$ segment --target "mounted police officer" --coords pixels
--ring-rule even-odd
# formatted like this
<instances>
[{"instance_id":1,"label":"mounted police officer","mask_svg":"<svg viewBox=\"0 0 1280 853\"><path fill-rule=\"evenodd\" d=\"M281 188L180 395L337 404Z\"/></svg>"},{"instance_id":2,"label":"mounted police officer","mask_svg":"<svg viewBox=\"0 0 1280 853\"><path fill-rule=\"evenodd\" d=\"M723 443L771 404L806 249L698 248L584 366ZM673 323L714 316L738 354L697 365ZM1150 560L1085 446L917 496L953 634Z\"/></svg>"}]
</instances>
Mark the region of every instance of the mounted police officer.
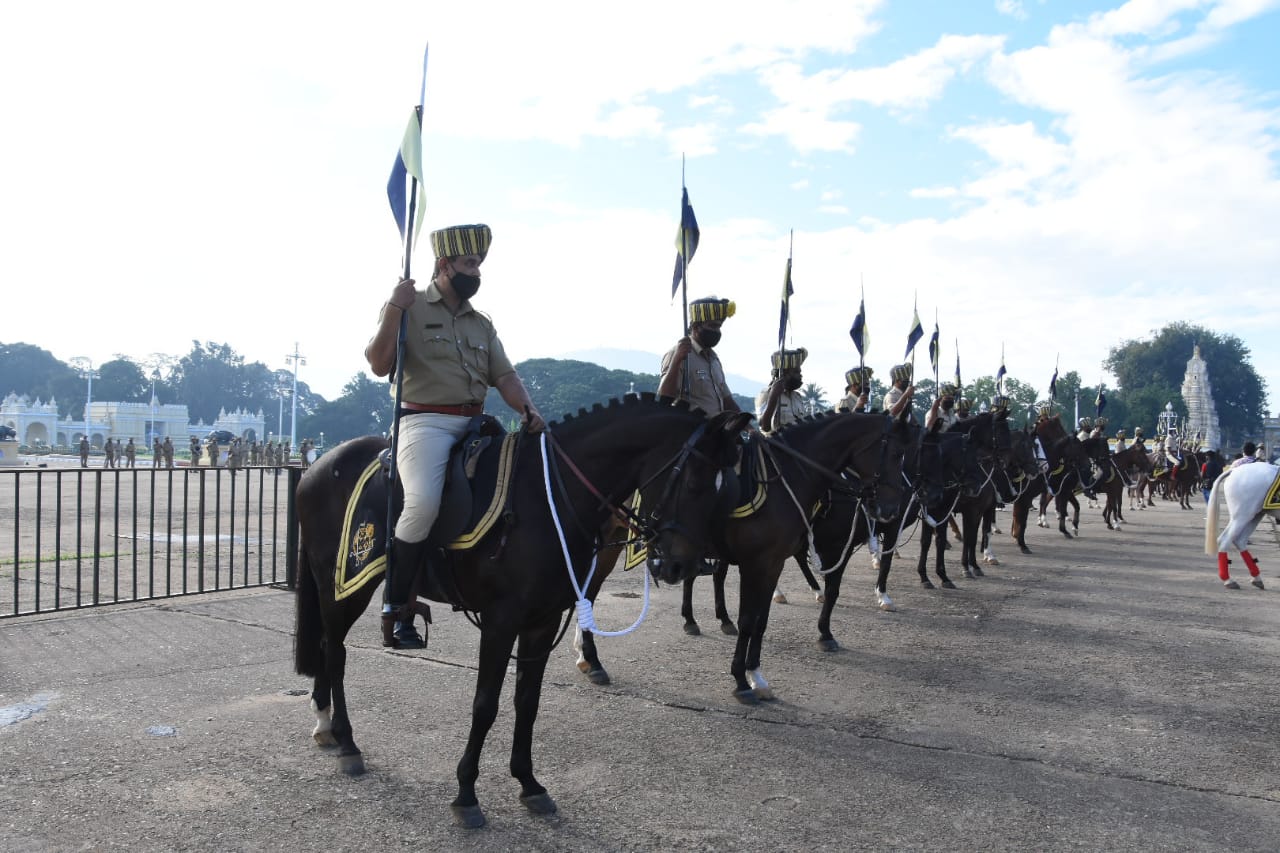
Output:
<instances>
[{"instance_id":1,"label":"mounted police officer","mask_svg":"<svg viewBox=\"0 0 1280 853\"><path fill-rule=\"evenodd\" d=\"M904 410L910 411L915 388L912 382L912 366L909 362L890 368L892 386L885 394L883 408L886 414L896 417Z\"/></svg>"},{"instance_id":2,"label":"mounted police officer","mask_svg":"<svg viewBox=\"0 0 1280 853\"><path fill-rule=\"evenodd\" d=\"M940 424L938 431L945 431L957 422L959 418L955 405L955 399L956 391L955 386L949 383L943 383L939 388L939 393L928 412L925 425L926 430L934 429L935 424Z\"/></svg>"},{"instance_id":3,"label":"mounted police officer","mask_svg":"<svg viewBox=\"0 0 1280 853\"><path fill-rule=\"evenodd\" d=\"M686 400L710 416L726 411L737 412L741 410L727 385L722 364L714 349L721 339L721 327L724 321L736 313L735 302L711 296L689 303L689 334L679 340L675 346L664 355L661 361L658 395Z\"/></svg>"},{"instance_id":4,"label":"mounted police officer","mask_svg":"<svg viewBox=\"0 0 1280 853\"><path fill-rule=\"evenodd\" d=\"M1115 453L1119 453L1124 452L1127 448L1126 432L1123 428L1117 431L1115 436L1116 440L1114 450Z\"/></svg>"},{"instance_id":5,"label":"mounted police officer","mask_svg":"<svg viewBox=\"0 0 1280 853\"><path fill-rule=\"evenodd\" d=\"M415 581L419 572L427 570L427 538L439 512L448 457L455 442L464 435L472 417L482 413L487 387L496 387L506 403L523 417L529 432L540 432L546 426L507 355L490 319L474 309L470 301L481 285L480 269L493 238L487 225L462 225L435 231L429 236L435 257L432 281L425 290L417 289L415 279L400 279L381 309L376 332L364 352L373 374L385 377L395 369L400 319L407 321L396 464L404 495L404 507L395 527L391 569L382 619L384 647L420 647L424 644L412 623Z\"/></svg>"},{"instance_id":6,"label":"mounted police officer","mask_svg":"<svg viewBox=\"0 0 1280 853\"><path fill-rule=\"evenodd\" d=\"M802 397L798 390L804 385L801 366L807 357L807 350L800 348L789 350L785 349L771 354L772 372L772 383L760 391L756 400L756 411L760 430L768 435L806 415Z\"/></svg>"},{"instance_id":7,"label":"mounted police officer","mask_svg":"<svg viewBox=\"0 0 1280 853\"><path fill-rule=\"evenodd\" d=\"M845 377L846 381L845 396L841 402L837 404L836 410L842 412L869 412L873 411L870 400L873 371L871 367L865 366L858 368L853 368L846 372Z\"/></svg>"}]
</instances>

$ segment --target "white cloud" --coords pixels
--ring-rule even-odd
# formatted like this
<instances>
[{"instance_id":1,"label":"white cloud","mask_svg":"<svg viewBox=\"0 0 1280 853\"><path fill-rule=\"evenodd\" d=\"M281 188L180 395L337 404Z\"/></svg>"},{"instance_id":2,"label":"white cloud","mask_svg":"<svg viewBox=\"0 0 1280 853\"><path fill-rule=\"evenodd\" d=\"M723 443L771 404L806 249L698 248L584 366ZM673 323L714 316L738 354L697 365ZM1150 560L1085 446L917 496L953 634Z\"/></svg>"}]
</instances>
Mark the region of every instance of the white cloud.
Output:
<instances>
[{"instance_id":1,"label":"white cloud","mask_svg":"<svg viewBox=\"0 0 1280 853\"><path fill-rule=\"evenodd\" d=\"M788 186L794 190L800 190L808 188L810 184L809 179L802 179L793 182Z\"/></svg>"},{"instance_id":2,"label":"white cloud","mask_svg":"<svg viewBox=\"0 0 1280 853\"><path fill-rule=\"evenodd\" d=\"M818 207L819 211L825 214L846 215L851 211L844 205L825 204Z\"/></svg>"},{"instance_id":3,"label":"white cloud","mask_svg":"<svg viewBox=\"0 0 1280 853\"><path fill-rule=\"evenodd\" d=\"M820 200L825 201L832 201L837 200L842 197L843 193L839 190L825 190L820 195Z\"/></svg>"},{"instance_id":4,"label":"white cloud","mask_svg":"<svg viewBox=\"0 0 1280 853\"><path fill-rule=\"evenodd\" d=\"M690 158L709 156L717 153L716 139L718 135L718 130L715 126L706 124L698 124L690 126L669 129L666 134L669 144L670 151L674 154L683 154Z\"/></svg>"},{"instance_id":5,"label":"white cloud","mask_svg":"<svg viewBox=\"0 0 1280 853\"><path fill-rule=\"evenodd\" d=\"M995 7L998 13L1012 17L1019 20L1024 20L1028 17L1021 0L996 0Z\"/></svg>"}]
</instances>

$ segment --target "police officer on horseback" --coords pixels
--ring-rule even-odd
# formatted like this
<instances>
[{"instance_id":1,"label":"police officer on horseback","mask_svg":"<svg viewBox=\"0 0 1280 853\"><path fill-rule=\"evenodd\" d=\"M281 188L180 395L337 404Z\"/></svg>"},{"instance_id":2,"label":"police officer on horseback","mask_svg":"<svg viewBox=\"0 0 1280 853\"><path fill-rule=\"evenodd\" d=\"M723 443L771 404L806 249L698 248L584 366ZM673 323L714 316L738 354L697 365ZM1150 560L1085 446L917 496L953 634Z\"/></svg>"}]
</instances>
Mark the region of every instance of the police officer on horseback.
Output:
<instances>
[{"instance_id":1,"label":"police officer on horseback","mask_svg":"<svg viewBox=\"0 0 1280 853\"><path fill-rule=\"evenodd\" d=\"M868 366L853 368L846 372L846 395L841 402L836 405L836 412L857 412L861 413L873 411L870 403L872 368Z\"/></svg>"},{"instance_id":2,"label":"police officer on horseback","mask_svg":"<svg viewBox=\"0 0 1280 853\"><path fill-rule=\"evenodd\" d=\"M496 387L506 403L523 417L526 429L536 433L546 427L507 355L489 317L476 311L470 301L481 285L480 269L491 243L491 231L487 225L463 225L435 231L429 236L435 257L432 280L426 289L419 290L414 279L400 279L381 309L377 330L364 353L375 376L388 376L396 367L398 331L402 316L406 321L402 392L396 438L396 468L404 493L404 507L396 524L383 616L383 645L390 647L420 647L424 644L412 624L415 581L427 569L428 537L439 512L447 462L454 443L464 434L472 417L481 414L487 387Z\"/></svg>"},{"instance_id":3,"label":"police officer on horseback","mask_svg":"<svg viewBox=\"0 0 1280 853\"><path fill-rule=\"evenodd\" d=\"M662 357L658 395L686 400L710 416L726 411L739 412L740 408L727 385L723 368L715 348L721 338L721 327L724 321L736 313L736 306L732 301L711 296L689 303L689 333Z\"/></svg>"},{"instance_id":4,"label":"police officer on horseback","mask_svg":"<svg viewBox=\"0 0 1280 853\"><path fill-rule=\"evenodd\" d=\"M798 420L806 414L802 397L798 390L804 385L801 366L807 357L807 350L803 348L789 350L785 349L771 354L772 370L772 383L758 393L756 404L757 416L761 431L768 434Z\"/></svg>"}]
</instances>

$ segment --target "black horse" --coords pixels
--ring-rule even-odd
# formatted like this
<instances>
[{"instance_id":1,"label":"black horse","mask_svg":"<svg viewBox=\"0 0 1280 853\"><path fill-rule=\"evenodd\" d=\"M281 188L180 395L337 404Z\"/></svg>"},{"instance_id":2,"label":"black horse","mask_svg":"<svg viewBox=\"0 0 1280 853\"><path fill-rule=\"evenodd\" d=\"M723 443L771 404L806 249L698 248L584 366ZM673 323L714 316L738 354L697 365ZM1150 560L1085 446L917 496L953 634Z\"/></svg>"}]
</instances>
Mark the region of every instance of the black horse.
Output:
<instances>
[{"instance_id":1,"label":"black horse","mask_svg":"<svg viewBox=\"0 0 1280 853\"><path fill-rule=\"evenodd\" d=\"M905 415L896 419L877 414L829 413L793 423L766 440L769 483L764 501L752 515L727 520L714 537L716 555L722 560L714 579L717 588L716 607L724 632L738 636L730 670L735 680L734 697L749 705L775 696L760 668L761 650L774 590L786 559L807 541L809 521L814 507L828 490L848 488L838 473L847 467L855 473L866 509L878 523L887 523L896 513L903 496L902 464L912 435ZM582 632L579 667L596 683L607 683L608 676L601 663L592 633ZM722 591L728 563L738 565L740 578L739 612L736 629L729 620ZM700 633L692 609L692 581L685 580L682 612L687 633ZM602 554L602 565L611 565L607 556Z\"/></svg>"},{"instance_id":2,"label":"black horse","mask_svg":"<svg viewBox=\"0 0 1280 853\"><path fill-rule=\"evenodd\" d=\"M514 736L509 770L521 784L521 800L533 813L553 813L557 806L533 775L531 747L545 668L563 614L577 599L544 488L544 457L554 460L558 454L533 436L523 436L514 458L510 521L500 521L472 550L456 551L443 567L433 564L431 584L418 583L417 594L472 612L480 629L478 674L468 743L456 770L460 789L452 807L457 821L470 828L486 822L475 793L481 749L497 714L499 697L513 647L517 641ZM582 584L595 543L587 531L600 529L607 514L637 489L646 499L643 526L650 544L651 566L661 560L661 579L675 583L699 571L708 542L716 494L739 455L742 431L750 415L724 415L708 420L702 412L648 394L584 411L548 428L574 472L561 476L553 507L560 516L573 573ZM343 771L355 776L365 769L354 740L344 692L345 636L375 595L376 581L336 601L334 578L346 505L358 478L387 443L378 437L348 441L326 454L304 474L295 496L302 534L299 556L295 663L298 673L315 677L311 703L318 721L314 736L321 745L337 745Z\"/></svg>"},{"instance_id":3,"label":"black horse","mask_svg":"<svg viewBox=\"0 0 1280 853\"><path fill-rule=\"evenodd\" d=\"M1005 468L1011 442L1006 411L1002 409L961 420L951 426L943 435L959 435L962 439L962 453L964 472L961 482L945 492L937 505L930 506L920 530L920 556L917 569L922 586L927 589L935 588L927 574L929 548L935 546L935 573L944 588L955 589L945 570L946 530L945 519L954 512L960 514L962 534L961 561L964 576L968 578L982 577L983 572L977 561L979 529L996 502L997 496L995 482L996 475Z\"/></svg>"},{"instance_id":4,"label":"black horse","mask_svg":"<svg viewBox=\"0 0 1280 853\"><path fill-rule=\"evenodd\" d=\"M1016 493L1011 501L1005 501L1011 504L1010 534L1022 553L1027 554L1033 553L1025 541L1026 530L1031 507L1046 492L1046 473L1040 470L1034 447L1036 438L1033 431L1026 429L1011 432L1011 463L1012 469L1010 483Z\"/></svg>"},{"instance_id":5,"label":"black horse","mask_svg":"<svg viewBox=\"0 0 1280 853\"><path fill-rule=\"evenodd\" d=\"M1057 512L1060 532L1069 539L1074 537L1066 530L1067 510L1068 504L1073 508L1072 525L1075 535L1079 536L1079 503L1075 497L1076 492L1083 490L1093 482L1091 463L1081 441L1075 436L1067 433L1058 415L1040 417L1036 425L1036 434L1044 450L1049 470L1045 475L1046 489L1041 497L1040 512L1042 526L1047 526L1044 519L1047 502L1052 496Z\"/></svg>"}]
</instances>

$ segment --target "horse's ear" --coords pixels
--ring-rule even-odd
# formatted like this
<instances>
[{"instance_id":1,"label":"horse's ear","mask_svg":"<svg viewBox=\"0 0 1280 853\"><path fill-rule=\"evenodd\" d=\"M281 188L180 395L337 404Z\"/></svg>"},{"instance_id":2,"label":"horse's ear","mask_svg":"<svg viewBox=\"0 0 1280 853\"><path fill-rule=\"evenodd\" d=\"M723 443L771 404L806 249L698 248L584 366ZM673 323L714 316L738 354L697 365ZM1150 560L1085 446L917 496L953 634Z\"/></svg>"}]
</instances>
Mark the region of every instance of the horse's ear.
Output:
<instances>
[{"instance_id":1,"label":"horse's ear","mask_svg":"<svg viewBox=\"0 0 1280 853\"><path fill-rule=\"evenodd\" d=\"M747 428L747 427L754 418L753 414L749 412L724 412L717 416L717 419L723 419L720 424L721 428L730 433L737 433Z\"/></svg>"}]
</instances>

